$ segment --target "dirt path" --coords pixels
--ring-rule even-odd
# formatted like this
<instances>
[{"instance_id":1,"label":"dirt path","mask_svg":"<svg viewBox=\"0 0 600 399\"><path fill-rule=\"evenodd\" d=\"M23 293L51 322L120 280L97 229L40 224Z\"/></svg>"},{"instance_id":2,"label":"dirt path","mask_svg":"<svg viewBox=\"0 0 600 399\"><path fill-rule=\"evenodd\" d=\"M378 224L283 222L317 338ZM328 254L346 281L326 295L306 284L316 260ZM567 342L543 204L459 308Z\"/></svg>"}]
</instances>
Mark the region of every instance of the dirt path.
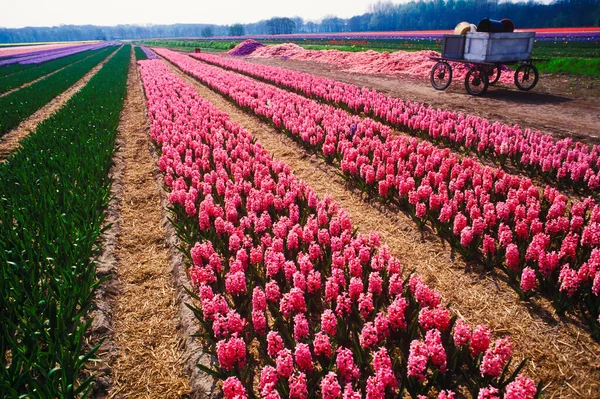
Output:
<instances>
[{"instance_id":1,"label":"dirt path","mask_svg":"<svg viewBox=\"0 0 600 399\"><path fill-rule=\"evenodd\" d=\"M452 303L452 309L472 323L487 323L497 336L510 333L519 360L527 356L530 360L526 372L537 379L543 379L547 385L546 398L595 398L600 387L600 346L591 340L587 332L570 321L562 321L555 316L549 303L543 299L530 303L519 302L514 292L500 277L482 273L458 258L453 257L450 249L441 243L435 235L427 233L421 234L410 218L399 212L369 201L359 192L351 189L336 173L336 168L329 166L315 156L308 155L300 146L256 118L245 113L221 96L215 93L169 64L174 71L194 87L202 97L207 99L252 133L273 156L286 162L297 176L305 181L321 196L329 194L352 214L353 221L360 231L378 230L382 235L382 242L386 242L407 269L413 269L425 276L432 286L441 292L446 302Z\"/></svg>"},{"instance_id":2,"label":"dirt path","mask_svg":"<svg viewBox=\"0 0 600 399\"><path fill-rule=\"evenodd\" d=\"M597 102L600 97L600 84L598 79L584 77L580 78L555 75L553 76L542 75L537 86L531 92L522 92L513 85L499 85L490 89L484 97L475 97L466 93L463 82L455 82L445 91L437 91L432 88L427 78L416 78L405 75L392 76L380 75L371 75L343 72L336 66L318 62L287 60L276 58L244 58L249 62L278 66L329 78L363 87L369 87L405 100L418 101L432 106L476 115L511 125L518 124L522 127L538 129L545 133L551 134L558 138L569 137L593 144L600 144L600 107Z\"/></svg>"},{"instance_id":3,"label":"dirt path","mask_svg":"<svg viewBox=\"0 0 600 399\"><path fill-rule=\"evenodd\" d=\"M134 55L132 51L127 94L119 128L123 159L123 170L120 213L120 231L116 245L118 293L114 296L112 321L113 325L113 342L117 352L111 368L113 385L108 397L115 398L180 398L189 392L189 378L184 370L178 333L179 315L170 272L170 253L162 225L163 217L159 188L156 183L156 170L150 147L144 97Z\"/></svg>"},{"instance_id":4,"label":"dirt path","mask_svg":"<svg viewBox=\"0 0 600 399\"><path fill-rule=\"evenodd\" d=\"M93 68L82 78L72 86L64 92L60 94L13 129L5 134L0 140L0 163L4 161L17 147L20 141L34 131L38 125L57 111L72 97L82 88L86 85L89 81L118 50L118 48L106 58Z\"/></svg>"}]
</instances>

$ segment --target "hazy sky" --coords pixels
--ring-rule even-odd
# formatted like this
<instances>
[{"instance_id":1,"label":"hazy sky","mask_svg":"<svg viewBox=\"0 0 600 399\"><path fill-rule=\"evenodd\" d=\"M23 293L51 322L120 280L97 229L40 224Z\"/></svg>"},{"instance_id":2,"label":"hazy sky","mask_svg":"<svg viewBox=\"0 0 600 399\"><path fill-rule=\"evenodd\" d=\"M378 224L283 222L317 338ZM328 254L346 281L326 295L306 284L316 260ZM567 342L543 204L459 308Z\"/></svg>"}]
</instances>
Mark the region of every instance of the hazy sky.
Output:
<instances>
[{"instance_id":1,"label":"hazy sky","mask_svg":"<svg viewBox=\"0 0 600 399\"><path fill-rule=\"evenodd\" d=\"M140 24L205 23L221 24L246 23L255 22L275 16L299 16L307 20L316 20L328 15L334 15L345 18L364 13L375 0L251 0L247 1L235 0L170 0L166 1L136 0L0 0L0 27L17 28L27 26L54 26L62 24L93 24L97 25Z\"/></svg>"}]
</instances>

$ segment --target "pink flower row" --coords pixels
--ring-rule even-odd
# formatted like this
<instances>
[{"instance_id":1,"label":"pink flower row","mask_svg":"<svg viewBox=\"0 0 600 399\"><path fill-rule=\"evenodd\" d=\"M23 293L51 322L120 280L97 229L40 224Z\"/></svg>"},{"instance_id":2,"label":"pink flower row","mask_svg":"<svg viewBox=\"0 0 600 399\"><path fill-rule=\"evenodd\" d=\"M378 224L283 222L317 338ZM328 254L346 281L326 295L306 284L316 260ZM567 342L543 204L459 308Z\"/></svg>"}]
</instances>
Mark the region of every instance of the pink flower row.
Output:
<instances>
[{"instance_id":1,"label":"pink flower row","mask_svg":"<svg viewBox=\"0 0 600 399\"><path fill-rule=\"evenodd\" d=\"M200 308L196 310L218 364L216 373L223 380L223 393L226 398L246 398L257 393L263 398L307 398L309 394L329 399L344 398L382 398L387 394L398 396L405 390L419 398L437 391L439 398L455 398L454 390L468 382L474 396L481 398L533 399L537 392L534 381L524 376L506 379L503 372L512 355L513 347L508 337L499 339L492 345L490 332L483 324L473 329L462 320L455 324L447 308L442 306L439 293L429 288L417 274L403 281L401 265L379 241L379 234L355 235L349 214L329 198L319 199L311 188L296 179L287 165L274 159L242 128L203 99L177 77L159 59L138 62L147 99L152 138L161 148L159 167L163 172L181 231L196 231L194 238L187 241L191 261L190 278L198 293Z\"/></svg>"},{"instance_id":2,"label":"pink flower row","mask_svg":"<svg viewBox=\"0 0 600 399\"><path fill-rule=\"evenodd\" d=\"M321 104L301 96L216 67L194 61L190 57L164 49L156 49L159 53L199 80L230 98L242 107L256 114L332 161L338 162L344 174L375 195L405 207L422 223L429 221L459 250L468 257L481 257L488 265L502 267L521 284L521 289L527 293L536 287L536 277L554 294L564 297L560 302L572 307L585 304L592 320L592 327L597 326L600 308L600 208L591 198L570 204L564 195L548 186L542 191L533 185L530 179L510 175L499 169L485 166L470 158L462 158L445 149L440 149L425 141L393 135L389 128L368 118L361 118L334 107Z\"/></svg>"},{"instance_id":3,"label":"pink flower row","mask_svg":"<svg viewBox=\"0 0 600 399\"><path fill-rule=\"evenodd\" d=\"M600 146L594 144L592 148L568 138L556 141L549 135L540 132L490 121L484 118L425 106L417 102L404 101L377 91L308 74L277 67L250 63L238 59L228 58L210 54L201 53L190 55L197 59L258 78L295 91L312 98L339 105L354 112L363 112L383 122L410 132L459 149L463 148L502 163L508 158L518 169L575 187L585 187L592 191L598 191L600 187Z\"/></svg>"}]
</instances>

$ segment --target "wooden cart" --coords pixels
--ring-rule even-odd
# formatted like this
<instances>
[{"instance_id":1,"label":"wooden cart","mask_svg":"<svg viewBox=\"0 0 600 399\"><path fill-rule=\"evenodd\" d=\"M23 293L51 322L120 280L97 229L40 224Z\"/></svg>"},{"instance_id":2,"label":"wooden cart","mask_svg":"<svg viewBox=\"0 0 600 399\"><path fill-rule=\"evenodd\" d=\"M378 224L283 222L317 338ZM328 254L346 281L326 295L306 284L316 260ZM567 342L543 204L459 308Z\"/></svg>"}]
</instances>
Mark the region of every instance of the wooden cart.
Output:
<instances>
[{"instance_id":1,"label":"wooden cart","mask_svg":"<svg viewBox=\"0 0 600 399\"><path fill-rule=\"evenodd\" d=\"M490 85L494 84L499 80L503 65L521 64L514 73L514 83L521 90L530 90L535 87L539 79L539 73L533 62L543 59L532 59L531 55L535 32L511 32L509 33L468 33L464 35L444 35L442 57L429 57L437 62L433 67L430 74L430 80L433 87L437 90L444 90L449 87L452 80L452 63L468 64L469 70L465 78L465 88L471 95L480 95L485 93Z\"/></svg>"}]
</instances>

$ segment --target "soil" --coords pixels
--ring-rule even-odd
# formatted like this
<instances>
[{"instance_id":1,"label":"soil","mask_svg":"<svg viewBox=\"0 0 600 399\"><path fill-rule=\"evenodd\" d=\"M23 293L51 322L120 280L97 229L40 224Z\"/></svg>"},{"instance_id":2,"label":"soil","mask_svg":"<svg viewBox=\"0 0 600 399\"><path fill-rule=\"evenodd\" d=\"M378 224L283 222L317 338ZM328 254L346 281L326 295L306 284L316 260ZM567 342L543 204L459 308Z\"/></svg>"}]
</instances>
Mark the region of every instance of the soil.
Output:
<instances>
[{"instance_id":1,"label":"soil","mask_svg":"<svg viewBox=\"0 0 600 399\"><path fill-rule=\"evenodd\" d=\"M159 188L156 183L157 172L150 146L148 121L145 111L145 103L134 55L132 50L127 93L119 127L123 167L122 176L122 188L118 194L119 212L119 231L116 243L116 263L115 277L118 290L111 298L111 341L114 346L113 355L109 360L112 381L107 394L109 398L178 398L187 396L189 392L189 378L184 369L178 328L180 317L169 265L170 251L163 226L163 210Z\"/></svg>"},{"instance_id":2,"label":"soil","mask_svg":"<svg viewBox=\"0 0 600 399\"><path fill-rule=\"evenodd\" d=\"M86 85L89 81L118 50L117 49L95 67L90 70L87 74L71 87L53 99L47 104L41 108L13 129L0 138L0 163L4 161L18 146L21 140L36 130L37 125L45 120L57 111L72 97L82 88Z\"/></svg>"},{"instance_id":3,"label":"soil","mask_svg":"<svg viewBox=\"0 0 600 399\"><path fill-rule=\"evenodd\" d=\"M308 153L293 141L258 119L244 112L221 96L202 85L170 64L172 70L194 87L201 96L207 99L254 135L271 155L286 162L296 175L312 187L320 197L328 194L350 212L355 226L364 233L374 229L382 234L382 240L401 261L407 270L414 270L423 275L432 287L440 291L445 302L450 302L452 310L472 324L486 323L493 330L496 337L509 334L515 345L515 360L529 359L525 372L537 380L543 380L546 388L544 396L550 398L595 398L600 387L600 346L591 339L587 330L575 320L557 317L548 301L542 298L522 303L501 275L485 272L454 255L451 249L442 243L433 232L419 230L409 217L397 210L371 201L349 185L336 174L337 169ZM310 73L329 74L339 80L341 76L311 64ZM383 84L379 77L361 76L348 78ZM462 94L454 94L450 93L458 98ZM394 89L400 92L401 86Z\"/></svg>"},{"instance_id":4,"label":"soil","mask_svg":"<svg viewBox=\"0 0 600 399\"><path fill-rule=\"evenodd\" d=\"M436 91L429 82L429 78L417 78L406 75L372 75L344 72L337 66L318 62L287 60L279 58L257 58L245 57L245 61L282 67L329 78L363 87L369 87L405 100L416 101L435 107L472 114L512 125L517 124L522 127L536 129L559 138L568 137L591 144L600 144L600 82L599 78L547 74L541 75L537 86L531 91L520 91L513 85L500 84L491 87L483 97L471 96L466 92L463 81L454 81L446 91Z\"/></svg>"}]
</instances>

